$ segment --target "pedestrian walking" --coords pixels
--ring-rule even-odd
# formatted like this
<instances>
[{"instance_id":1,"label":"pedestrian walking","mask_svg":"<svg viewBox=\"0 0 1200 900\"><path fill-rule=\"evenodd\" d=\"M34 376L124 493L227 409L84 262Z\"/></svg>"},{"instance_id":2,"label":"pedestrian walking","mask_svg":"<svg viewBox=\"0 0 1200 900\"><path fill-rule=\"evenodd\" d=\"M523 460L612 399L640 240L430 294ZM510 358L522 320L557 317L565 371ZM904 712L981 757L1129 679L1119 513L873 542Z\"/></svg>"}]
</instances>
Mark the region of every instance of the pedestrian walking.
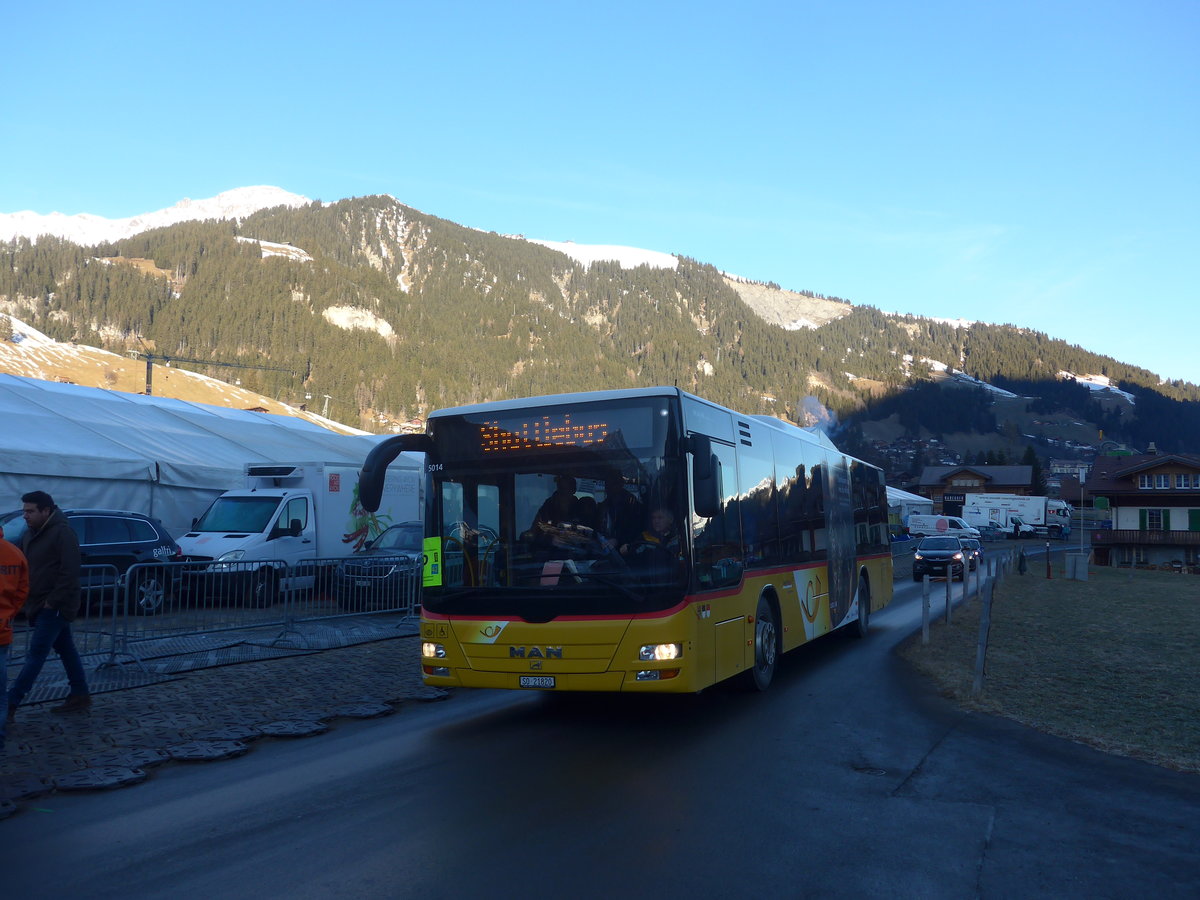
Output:
<instances>
[{"instance_id":1,"label":"pedestrian walking","mask_svg":"<svg viewBox=\"0 0 1200 900\"><path fill-rule=\"evenodd\" d=\"M9 718L7 707L7 662L13 635L11 623L26 601L28 592L28 566L24 555L15 545L3 539L3 529L0 527L0 700L5 701L5 715L0 720L0 753L4 750L6 725Z\"/></svg>"},{"instance_id":2,"label":"pedestrian walking","mask_svg":"<svg viewBox=\"0 0 1200 900\"><path fill-rule=\"evenodd\" d=\"M70 687L69 694L64 703L51 709L56 713L88 712L92 703L82 662L73 640L70 624L76 617L80 606L80 574L81 558L78 540L66 517L58 508L49 494L43 491L33 491L22 496L24 518L28 528L21 545L29 567L29 588L25 611L31 630L25 662L8 695L8 713L12 717L40 673L51 649L57 653L64 667Z\"/></svg>"}]
</instances>

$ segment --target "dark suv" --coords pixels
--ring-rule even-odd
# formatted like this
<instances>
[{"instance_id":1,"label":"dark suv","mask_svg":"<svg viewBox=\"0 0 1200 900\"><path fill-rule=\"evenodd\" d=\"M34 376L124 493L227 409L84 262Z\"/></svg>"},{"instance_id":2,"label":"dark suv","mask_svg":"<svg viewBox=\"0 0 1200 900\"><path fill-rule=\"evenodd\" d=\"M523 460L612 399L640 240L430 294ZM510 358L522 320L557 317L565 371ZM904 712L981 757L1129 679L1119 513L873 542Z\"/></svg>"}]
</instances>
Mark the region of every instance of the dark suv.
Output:
<instances>
[{"instance_id":1,"label":"dark suv","mask_svg":"<svg viewBox=\"0 0 1200 900\"><path fill-rule=\"evenodd\" d=\"M967 553L957 536L928 536L921 540L914 552L913 573L913 580L920 582L927 573L932 577L964 578Z\"/></svg>"},{"instance_id":2,"label":"dark suv","mask_svg":"<svg viewBox=\"0 0 1200 900\"><path fill-rule=\"evenodd\" d=\"M159 520L137 512L107 509L63 509L63 513L79 539L82 561L81 581L84 604L81 615L95 612L108 603L120 604L128 570L136 564L179 562L182 558L180 548ZM157 614L178 590L179 568L145 566L135 571L135 583L129 592L129 612L141 614ZM26 530L22 510L0 515L5 539L19 545Z\"/></svg>"}]
</instances>

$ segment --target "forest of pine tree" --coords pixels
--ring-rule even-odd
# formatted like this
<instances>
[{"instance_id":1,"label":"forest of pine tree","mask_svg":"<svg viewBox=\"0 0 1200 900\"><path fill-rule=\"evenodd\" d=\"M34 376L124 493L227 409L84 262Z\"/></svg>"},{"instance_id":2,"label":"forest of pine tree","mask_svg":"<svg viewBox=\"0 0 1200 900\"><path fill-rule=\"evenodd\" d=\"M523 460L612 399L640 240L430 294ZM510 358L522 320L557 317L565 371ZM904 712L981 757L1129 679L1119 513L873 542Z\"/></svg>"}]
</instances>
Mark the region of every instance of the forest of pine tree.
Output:
<instances>
[{"instance_id":1,"label":"forest of pine tree","mask_svg":"<svg viewBox=\"0 0 1200 900\"><path fill-rule=\"evenodd\" d=\"M820 328L788 331L766 323L748 307L713 266L681 256L677 269L623 268L614 262L585 266L538 244L462 227L379 196L262 211L243 220L186 223L87 248L51 237L0 244L0 309L53 337L127 351L274 367L284 371L244 370L246 387L294 404L308 392L330 395L341 420L375 430L446 406L514 396L660 384L675 385L748 413L772 414L801 423L804 398L813 396L844 421L898 414L905 426L941 433L995 429L985 391L965 392L955 404L935 403L935 386L903 360L938 360L964 373L1096 421L1110 435L1145 444L1147 435L1163 449L1200 449L1200 387L1182 382L1163 383L1152 373L1025 329L979 324L966 328L860 306ZM1086 389L1058 377L1062 371L1105 375L1138 398L1133 420L1118 420L1095 405ZM361 310L391 325L391 335L336 325L335 309ZM310 261L262 255L258 240L291 244L310 255Z\"/></svg>"}]
</instances>

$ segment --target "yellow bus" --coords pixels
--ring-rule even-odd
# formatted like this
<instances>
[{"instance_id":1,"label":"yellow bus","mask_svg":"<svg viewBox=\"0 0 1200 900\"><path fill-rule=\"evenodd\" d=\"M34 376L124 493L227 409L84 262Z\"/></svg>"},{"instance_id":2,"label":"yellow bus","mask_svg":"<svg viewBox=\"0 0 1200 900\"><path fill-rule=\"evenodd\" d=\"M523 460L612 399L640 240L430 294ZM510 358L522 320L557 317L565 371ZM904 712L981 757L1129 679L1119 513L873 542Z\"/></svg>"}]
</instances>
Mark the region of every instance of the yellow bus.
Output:
<instances>
[{"instance_id":1,"label":"yellow bus","mask_svg":"<svg viewBox=\"0 0 1200 900\"><path fill-rule=\"evenodd\" d=\"M420 631L423 678L428 685L553 691L696 692L737 675L759 691L768 688L782 653L840 628L865 636L871 614L891 602L892 576L885 483L880 469L843 454L825 437L766 416L743 415L672 387L544 396L451 408L431 413L425 434L388 437L369 454L360 479L360 497L369 510L378 505L386 467L403 450L425 454L425 530Z\"/></svg>"}]
</instances>

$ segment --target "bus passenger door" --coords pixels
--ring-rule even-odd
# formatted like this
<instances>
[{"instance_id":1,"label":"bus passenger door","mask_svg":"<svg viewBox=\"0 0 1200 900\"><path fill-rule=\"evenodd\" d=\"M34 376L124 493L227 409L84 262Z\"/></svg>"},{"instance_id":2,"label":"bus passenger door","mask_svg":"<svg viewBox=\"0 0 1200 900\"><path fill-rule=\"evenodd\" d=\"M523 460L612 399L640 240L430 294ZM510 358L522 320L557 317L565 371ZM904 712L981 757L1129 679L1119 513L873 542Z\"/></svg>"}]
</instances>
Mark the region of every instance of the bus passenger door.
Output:
<instances>
[{"instance_id":1,"label":"bus passenger door","mask_svg":"<svg viewBox=\"0 0 1200 900\"><path fill-rule=\"evenodd\" d=\"M696 604L698 623L697 632L701 653L710 650L713 663L713 682L719 681L746 669L746 621L737 590L742 580L744 561L740 515L738 502L735 448L712 441L712 453L716 460L714 477L718 479L719 504L714 516L707 518L694 514L692 518L692 542L695 561L695 587L702 599ZM705 593L712 593L711 600L702 598Z\"/></svg>"}]
</instances>

